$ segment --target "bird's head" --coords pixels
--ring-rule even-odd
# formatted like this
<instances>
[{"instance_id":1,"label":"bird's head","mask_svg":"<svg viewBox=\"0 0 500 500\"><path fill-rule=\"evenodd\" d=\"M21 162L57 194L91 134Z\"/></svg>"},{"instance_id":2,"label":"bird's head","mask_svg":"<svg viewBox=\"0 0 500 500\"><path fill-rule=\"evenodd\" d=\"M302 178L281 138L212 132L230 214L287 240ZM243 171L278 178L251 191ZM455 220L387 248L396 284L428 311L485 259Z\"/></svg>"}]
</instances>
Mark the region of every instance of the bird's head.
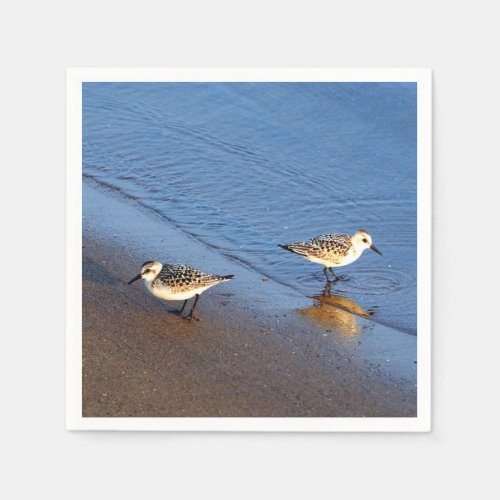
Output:
<instances>
[{"instance_id":1,"label":"bird's head","mask_svg":"<svg viewBox=\"0 0 500 500\"><path fill-rule=\"evenodd\" d=\"M153 281L159 274L163 266L160 262L156 261L147 261L142 265L140 273L127 283L130 284L142 278L144 281L149 282Z\"/></svg>"},{"instance_id":2,"label":"bird's head","mask_svg":"<svg viewBox=\"0 0 500 500\"><path fill-rule=\"evenodd\" d=\"M352 237L352 241L356 248L362 251L368 248L372 249L374 251L380 255L382 254L373 244L371 235L366 231L362 229L358 229Z\"/></svg>"}]
</instances>

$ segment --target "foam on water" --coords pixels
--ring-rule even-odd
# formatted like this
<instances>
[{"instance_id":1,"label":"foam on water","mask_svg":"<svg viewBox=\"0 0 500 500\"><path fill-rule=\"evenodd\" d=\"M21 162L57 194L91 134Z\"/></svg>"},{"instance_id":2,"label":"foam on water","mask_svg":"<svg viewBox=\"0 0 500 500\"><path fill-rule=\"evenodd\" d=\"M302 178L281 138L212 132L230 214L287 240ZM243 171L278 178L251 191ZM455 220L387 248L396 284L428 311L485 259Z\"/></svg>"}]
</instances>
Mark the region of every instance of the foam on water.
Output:
<instances>
[{"instance_id":1,"label":"foam on water","mask_svg":"<svg viewBox=\"0 0 500 500\"><path fill-rule=\"evenodd\" d=\"M326 232L345 232L351 234L358 228L368 229L383 257L367 250L355 264L337 271L350 279L334 284L335 292L374 312L373 319L416 334L416 84L405 83L86 83L83 87L83 173L114 188L157 212L180 228L227 256L238 259L260 272L309 296L317 295L322 291L324 277L320 267L278 248L276 244L302 240Z\"/></svg>"}]
</instances>

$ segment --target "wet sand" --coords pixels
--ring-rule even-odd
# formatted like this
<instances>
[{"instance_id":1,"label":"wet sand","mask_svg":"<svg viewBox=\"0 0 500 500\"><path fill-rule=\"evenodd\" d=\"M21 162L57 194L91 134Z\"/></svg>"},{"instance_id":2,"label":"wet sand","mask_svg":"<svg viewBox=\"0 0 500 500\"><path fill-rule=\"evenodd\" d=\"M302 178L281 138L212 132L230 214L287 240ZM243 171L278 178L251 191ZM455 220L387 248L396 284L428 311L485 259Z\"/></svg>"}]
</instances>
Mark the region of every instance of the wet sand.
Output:
<instances>
[{"instance_id":1,"label":"wet sand","mask_svg":"<svg viewBox=\"0 0 500 500\"><path fill-rule=\"evenodd\" d=\"M262 276L238 262L220 256L215 249L207 248L151 213L110 191L106 192L85 181L84 186L83 259L83 417L328 417L416 417L416 337L379 325L349 300L309 299ZM142 262L149 259L189 263L211 272L236 275L235 280L213 288L201 296L197 310L201 321L184 321L174 312L182 303L162 303L150 295L140 282L127 286L127 281L136 274Z\"/></svg>"}]
</instances>

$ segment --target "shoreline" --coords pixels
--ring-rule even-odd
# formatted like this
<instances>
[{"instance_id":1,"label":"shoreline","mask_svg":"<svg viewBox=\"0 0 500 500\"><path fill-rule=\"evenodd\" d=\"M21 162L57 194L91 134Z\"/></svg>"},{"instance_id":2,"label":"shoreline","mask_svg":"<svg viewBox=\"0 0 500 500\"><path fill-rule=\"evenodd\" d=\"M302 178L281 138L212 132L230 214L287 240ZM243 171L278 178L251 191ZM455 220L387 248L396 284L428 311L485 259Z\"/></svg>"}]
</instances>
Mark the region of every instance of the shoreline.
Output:
<instances>
[{"instance_id":1,"label":"shoreline","mask_svg":"<svg viewBox=\"0 0 500 500\"><path fill-rule=\"evenodd\" d=\"M219 253L219 249L210 244L200 240L195 235L186 232L176 226L174 221L157 212L154 208L144 206L132 196L124 192L112 185L97 179L93 176L89 174L83 174L83 181L84 185L91 186L98 191L107 193L112 197L119 199L123 202L132 205L139 211L143 212L151 217L155 219L161 220L163 224L169 226L182 236L182 240L188 240L195 241L197 245L211 252ZM251 271L252 276L258 274L266 281L270 280L275 284L280 286L282 291L287 291L286 295L301 296L303 304L305 299L311 299L317 301L323 299L315 295L311 295L305 294L293 286L273 277L263 273L244 260L242 260L235 256L222 253L223 259L236 263L238 270L242 267ZM417 333L411 329L407 329L390 323L383 319L368 313L356 303L348 299L336 301L335 305L338 309L342 309L352 314L365 318L370 317L370 321L400 332L416 336ZM128 242L124 246L129 247Z\"/></svg>"},{"instance_id":2,"label":"shoreline","mask_svg":"<svg viewBox=\"0 0 500 500\"><path fill-rule=\"evenodd\" d=\"M84 180L83 267L83 416L90 417L216 417L412 417L416 416L416 337L373 322L352 304L335 302L331 304L309 299L221 255L137 206ZM184 262L218 274L236 274L235 280L214 287L201 296L197 310L201 322L188 322L167 311L179 309L180 303L164 304L148 294L142 285L126 285L143 261L153 259L175 262Z\"/></svg>"}]
</instances>

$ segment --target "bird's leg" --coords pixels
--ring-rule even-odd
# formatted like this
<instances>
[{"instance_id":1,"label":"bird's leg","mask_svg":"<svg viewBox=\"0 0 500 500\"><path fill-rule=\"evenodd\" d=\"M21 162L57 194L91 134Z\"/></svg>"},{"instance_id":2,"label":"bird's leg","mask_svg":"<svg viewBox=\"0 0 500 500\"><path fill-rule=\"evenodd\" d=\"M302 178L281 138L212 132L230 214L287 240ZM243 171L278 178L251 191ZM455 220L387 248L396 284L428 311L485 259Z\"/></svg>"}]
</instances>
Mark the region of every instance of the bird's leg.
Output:
<instances>
[{"instance_id":1,"label":"bird's leg","mask_svg":"<svg viewBox=\"0 0 500 500\"><path fill-rule=\"evenodd\" d=\"M339 280L339 278L337 274L332 270L334 269L330 267L329 269L332 274L334 278L334 282L335 281Z\"/></svg>"},{"instance_id":2,"label":"bird's leg","mask_svg":"<svg viewBox=\"0 0 500 500\"><path fill-rule=\"evenodd\" d=\"M327 284L330 284L330 281L329 276L327 270L328 272L328 268L326 266L323 271L324 275L325 275Z\"/></svg>"},{"instance_id":3,"label":"bird's leg","mask_svg":"<svg viewBox=\"0 0 500 500\"><path fill-rule=\"evenodd\" d=\"M179 314L182 315L182 313L188 301L188 299L186 299L183 304L181 310L180 308Z\"/></svg>"},{"instance_id":4,"label":"bird's leg","mask_svg":"<svg viewBox=\"0 0 500 500\"><path fill-rule=\"evenodd\" d=\"M193 320L192 319L198 320L198 318L194 316L194 311L198 301L200 295L196 293L196 297L190 312L188 315L183 317L183 319Z\"/></svg>"},{"instance_id":5,"label":"bird's leg","mask_svg":"<svg viewBox=\"0 0 500 500\"><path fill-rule=\"evenodd\" d=\"M331 282L329 281L328 280L325 284L323 291L323 295L324 297L328 297L331 296Z\"/></svg>"}]
</instances>

